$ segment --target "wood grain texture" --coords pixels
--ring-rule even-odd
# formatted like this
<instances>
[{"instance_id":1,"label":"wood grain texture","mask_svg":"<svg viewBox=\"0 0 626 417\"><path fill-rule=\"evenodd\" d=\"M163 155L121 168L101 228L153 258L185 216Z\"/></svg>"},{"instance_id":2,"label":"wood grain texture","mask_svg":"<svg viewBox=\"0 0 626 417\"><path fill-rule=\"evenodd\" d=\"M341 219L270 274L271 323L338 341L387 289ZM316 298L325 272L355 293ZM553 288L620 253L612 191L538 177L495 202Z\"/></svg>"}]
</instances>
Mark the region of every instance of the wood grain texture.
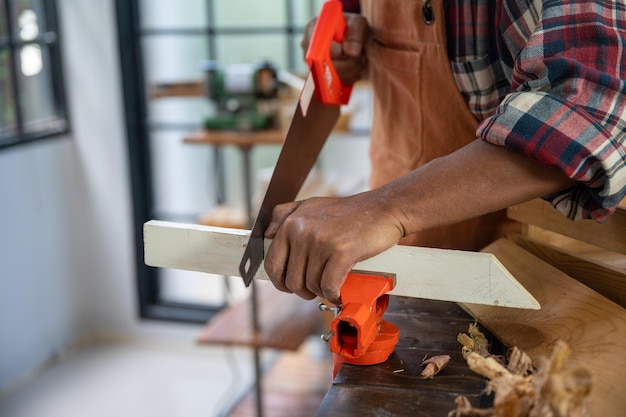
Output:
<instances>
[{"instance_id":1,"label":"wood grain texture","mask_svg":"<svg viewBox=\"0 0 626 417\"><path fill-rule=\"evenodd\" d=\"M511 235L507 237L524 249L584 284L626 309L626 271L616 268L580 254L528 237L520 235Z\"/></svg>"},{"instance_id":2,"label":"wood grain texture","mask_svg":"<svg viewBox=\"0 0 626 417\"><path fill-rule=\"evenodd\" d=\"M602 247L626 255L626 210L622 206L602 224L590 220L570 221L548 203L538 199L517 205L508 209L508 216L513 220L532 225Z\"/></svg>"},{"instance_id":3,"label":"wood grain texture","mask_svg":"<svg viewBox=\"0 0 626 417\"><path fill-rule=\"evenodd\" d=\"M389 294L448 301L477 303L513 307L537 309L539 305L534 298L491 254L404 246L395 246L382 253L355 265L355 270L396 274L396 286ZM145 263L150 266L189 270L229 276L240 276L238 268L250 231L157 221L149 221L144 226ZM268 279L263 268L259 268L256 279ZM265 252L272 241L265 239Z\"/></svg>"},{"instance_id":4,"label":"wood grain texture","mask_svg":"<svg viewBox=\"0 0 626 417\"><path fill-rule=\"evenodd\" d=\"M535 240L557 247L584 257L600 264L614 268L626 273L626 255L616 252L594 245L553 232L541 228L536 226L526 225L524 235ZM626 239L626 235L623 237Z\"/></svg>"},{"instance_id":5,"label":"wood grain texture","mask_svg":"<svg viewBox=\"0 0 626 417\"><path fill-rule=\"evenodd\" d=\"M507 346L516 346L525 351L535 360L549 353L555 341L561 339L567 342L572 350L569 366L584 366L592 373L594 380L592 393L593 415L600 417L622 417L626 408L626 397L622 394L626 383L626 357L623 353L623 345L626 338L626 310L613 302L538 258L507 239L502 239L486 247L485 251L495 254L501 261L537 298L542 305L541 311L503 309L495 307L464 304L463 308L473 316Z\"/></svg>"}]
</instances>

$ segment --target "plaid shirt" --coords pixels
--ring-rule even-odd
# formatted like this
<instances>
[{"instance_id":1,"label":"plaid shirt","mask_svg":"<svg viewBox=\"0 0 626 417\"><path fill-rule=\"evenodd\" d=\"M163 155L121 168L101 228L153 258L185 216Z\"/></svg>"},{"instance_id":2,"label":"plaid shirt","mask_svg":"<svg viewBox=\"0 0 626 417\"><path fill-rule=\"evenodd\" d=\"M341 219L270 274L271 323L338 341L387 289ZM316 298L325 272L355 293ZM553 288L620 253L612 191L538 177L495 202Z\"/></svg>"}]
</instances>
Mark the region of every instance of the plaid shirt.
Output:
<instances>
[{"instance_id":1,"label":"plaid shirt","mask_svg":"<svg viewBox=\"0 0 626 417\"><path fill-rule=\"evenodd\" d=\"M626 3L621 0L445 0L449 55L457 83L469 106L480 122L476 137L522 153L542 163L559 168L569 177L579 181L578 186L546 198L570 219L592 218L600 222L611 214L626 194Z\"/></svg>"}]
</instances>

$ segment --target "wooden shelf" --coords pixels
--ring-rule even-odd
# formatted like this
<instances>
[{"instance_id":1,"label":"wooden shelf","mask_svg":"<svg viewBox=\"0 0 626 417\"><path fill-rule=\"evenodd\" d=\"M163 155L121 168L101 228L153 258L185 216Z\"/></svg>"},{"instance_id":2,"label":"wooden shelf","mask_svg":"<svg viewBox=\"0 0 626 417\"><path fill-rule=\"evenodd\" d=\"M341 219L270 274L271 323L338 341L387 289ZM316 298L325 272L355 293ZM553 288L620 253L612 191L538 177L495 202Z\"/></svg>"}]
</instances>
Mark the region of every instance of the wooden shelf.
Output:
<instances>
[{"instance_id":1,"label":"wooden shelf","mask_svg":"<svg viewBox=\"0 0 626 417\"><path fill-rule=\"evenodd\" d=\"M239 229L247 229L248 217L244 209L245 208L227 205L218 205L218 206L204 214L198 219L198 224L210 226Z\"/></svg>"},{"instance_id":2,"label":"wooden shelf","mask_svg":"<svg viewBox=\"0 0 626 417\"><path fill-rule=\"evenodd\" d=\"M189 144L216 145L233 145L243 147L249 147L257 145L280 145L284 140L286 132L276 129L269 130L249 131L233 131L201 130L192 132L183 138L183 142Z\"/></svg>"},{"instance_id":3,"label":"wooden shelf","mask_svg":"<svg viewBox=\"0 0 626 417\"><path fill-rule=\"evenodd\" d=\"M149 94L151 99L155 99L175 97L205 97L204 85L204 81L194 80L188 81L155 83L150 86Z\"/></svg>"},{"instance_id":4,"label":"wooden shelf","mask_svg":"<svg viewBox=\"0 0 626 417\"><path fill-rule=\"evenodd\" d=\"M259 305L258 316L261 330L259 338L255 338L251 321L251 303L246 300L225 309L206 324L203 328L197 340L199 344L206 345L214 344L236 346L260 348L268 348L293 351L297 350L307 337L315 332L320 326L323 314L317 310L317 301L308 301L291 294L284 293L277 290L268 282L256 282Z\"/></svg>"}]
</instances>

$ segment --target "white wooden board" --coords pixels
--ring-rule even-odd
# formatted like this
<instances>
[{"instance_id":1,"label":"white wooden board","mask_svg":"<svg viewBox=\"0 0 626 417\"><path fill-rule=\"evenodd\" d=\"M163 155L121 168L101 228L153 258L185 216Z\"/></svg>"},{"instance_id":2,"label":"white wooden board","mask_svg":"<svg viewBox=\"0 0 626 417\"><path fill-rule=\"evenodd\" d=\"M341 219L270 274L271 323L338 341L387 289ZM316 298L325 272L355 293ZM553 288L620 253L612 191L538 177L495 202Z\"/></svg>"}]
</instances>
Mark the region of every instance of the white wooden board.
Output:
<instances>
[{"instance_id":1,"label":"white wooden board","mask_svg":"<svg viewBox=\"0 0 626 417\"><path fill-rule=\"evenodd\" d=\"M502 265L493 254L404 246L394 246L388 250L356 265L355 270L390 273L396 275L396 287L389 293L396 295L458 302L530 309L539 309L540 305L535 299ZM151 266L197 271L230 276L240 276L238 269L250 232L246 230L231 229L197 225L166 222L152 220L144 224L145 264ZM260 268L255 278L268 280L264 269ZM272 241L265 239L265 251Z\"/></svg>"}]
</instances>

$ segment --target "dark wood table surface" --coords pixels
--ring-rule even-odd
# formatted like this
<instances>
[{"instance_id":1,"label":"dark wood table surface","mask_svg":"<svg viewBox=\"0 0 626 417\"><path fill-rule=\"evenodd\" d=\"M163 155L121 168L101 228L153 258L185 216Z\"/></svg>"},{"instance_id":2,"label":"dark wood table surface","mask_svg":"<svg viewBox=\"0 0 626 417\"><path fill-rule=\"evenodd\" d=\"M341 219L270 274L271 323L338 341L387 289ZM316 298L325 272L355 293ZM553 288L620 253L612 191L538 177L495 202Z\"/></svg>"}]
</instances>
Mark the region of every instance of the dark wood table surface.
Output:
<instances>
[{"instance_id":1,"label":"dark wood table surface","mask_svg":"<svg viewBox=\"0 0 626 417\"><path fill-rule=\"evenodd\" d=\"M316 416L321 417L405 417L428 417L447 416L450 411L456 408L455 400L458 395L466 396L474 406L490 407L493 398L484 394L486 380L470 370L461 354L461 346L457 341L458 333L468 333L468 326L475 321L455 303L391 296L389 306L383 318L397 325L400 331L400 338L395 350L385 363L369 366L343 365L327 394ZM451 359L447 367L432 379L424 379L419 376L424 368L421 364L424 357L449 354ZM491 353L501 352L503 348L486 330L481 329L492 343Z\"/></svg>"}]
</instances>

